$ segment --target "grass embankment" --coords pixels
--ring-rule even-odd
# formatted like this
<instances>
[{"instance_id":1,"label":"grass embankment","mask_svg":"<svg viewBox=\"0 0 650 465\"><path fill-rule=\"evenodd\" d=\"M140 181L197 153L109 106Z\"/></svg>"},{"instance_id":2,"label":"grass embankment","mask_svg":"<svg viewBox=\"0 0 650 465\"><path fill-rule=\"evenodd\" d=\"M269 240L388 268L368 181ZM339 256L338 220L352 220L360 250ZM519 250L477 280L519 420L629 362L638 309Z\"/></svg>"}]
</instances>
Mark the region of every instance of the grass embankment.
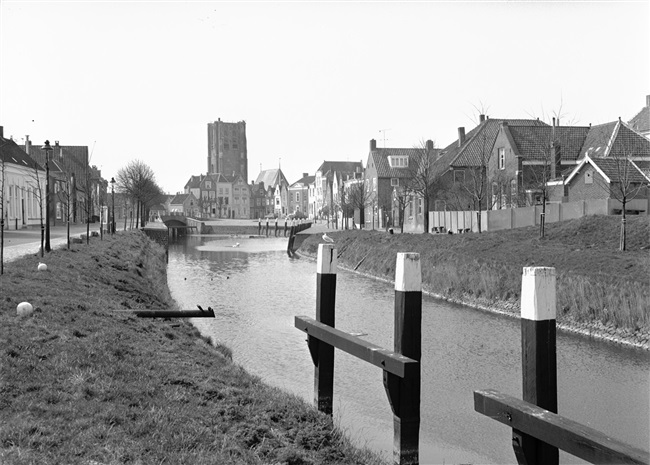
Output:
<instances>
[{"instance_id":1,"label":"grass embankment","mask_svg":"<svg viewBox=\"0 0 650 465\"><path fill-rule=\"evenodd\" d=\"M0 309L0 353L1 375L0 396L0 464L57 463L111 464L124 463L251 464L350 464L379 462L371 453L354 449L331 421L298 398L266 385L231 362L227 348L215 347L201 337L193 326L186 321L136 318L128 309L175 308L166 285L166 269L162 249L139 232L129 232L67 249L54 250L43 259L32 255L8 264L0 281L1 296ZM36 311L29 317L17 317L16 306L21 300L31 302ZM37 272L39 259L48 265L48 271Z\"/></svg>"},{"instance_id":2,"label":"grass embankment","mask_svg":"<svg viewBox=\"0 0 650 465\"><path fill-rule=\"evenodd\" d=\"M347 231L327 233L335 238L340 263L344 266L368 274L393 280L395 271L395 253L400 252L420 252L423 284L424 290L445 298L519 313L522 268L528 266L547 266L556 268L558 322L574 327L591 329L603 333L613 333L647 347L650 333L650 230L650 216L627 217L627 252L618 251L620 218L608 216L590 216L576 220L546 225L545 238L539 239L537 227L477 234L446 235L402 234L389 235L383 231ZM314 235L301 244L300 251L310 255L316 255L320 236Z\"/></svg>"}]
</instances>

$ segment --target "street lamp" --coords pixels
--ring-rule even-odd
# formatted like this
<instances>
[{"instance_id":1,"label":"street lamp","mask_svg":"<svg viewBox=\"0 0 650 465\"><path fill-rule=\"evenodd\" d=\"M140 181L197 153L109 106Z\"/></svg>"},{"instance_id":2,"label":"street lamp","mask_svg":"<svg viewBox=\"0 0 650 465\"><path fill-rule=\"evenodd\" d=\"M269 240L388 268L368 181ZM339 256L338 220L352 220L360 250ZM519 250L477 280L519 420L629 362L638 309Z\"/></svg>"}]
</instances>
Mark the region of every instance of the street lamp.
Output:
<instances>
[{"instance_id":1,"label":"street lamp","mask_svg":"<svg viewBox=\"0 0 650 465\"><path fill-rule=\"evenodd\" d=\"M47 252L51 252L50 239L50 195L49 178L50 180L49 171L49 160L50 154L53 150L49 143L49 140L45 140L45 145L41 147L41 150L45 152L46 183L46 214L45 237L45 249Z\"/></svg>"},{"instance_id":2,"label":"street lamp","mask_svg":"<svg viewBox=\"0 0 650 465\"><path fill-rule=\"evenodd\" d=\"M115 231L115 209L114 192L114 188L115 180L112 176L110 183L111 184L112 204L112 212L111 231L111 235L113 235Z\"/></svg>"}]
</instances>

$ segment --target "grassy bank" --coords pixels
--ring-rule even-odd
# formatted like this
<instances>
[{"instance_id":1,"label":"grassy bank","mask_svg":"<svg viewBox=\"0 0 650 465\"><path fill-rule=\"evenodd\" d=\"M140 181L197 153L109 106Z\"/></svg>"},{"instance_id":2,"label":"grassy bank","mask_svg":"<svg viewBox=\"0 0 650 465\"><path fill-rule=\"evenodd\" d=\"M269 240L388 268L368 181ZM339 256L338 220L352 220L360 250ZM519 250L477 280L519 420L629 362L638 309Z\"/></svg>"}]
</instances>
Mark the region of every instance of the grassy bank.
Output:
<instances>
[{"instance_id":1,"label":"grassy bank","mask_svg":"<svg viewBox=\"0 0 650 465\"><path fill-rule=\"evenodd\" d=\"M534 227L488 233L456 235L388 234L383 231L345 231L329 233L335 239L340 261L343 266L376 276L394 280L396 252L420 252L424 290L446 298L519 312L522 268L528 266L550 266L556 268L557 282L558 321L569 325L599 328L603 331L615 331L647 345L650 332L650 220L648 216L628 218L628 251L617 251L620 221L619 217L591 216L576 220L546 225L546 238L538 238L538 229ZM320 236L314 235L301 244L300 251L312 255L316 254Z\"/></svg>"},{"instance_id":2,"label":"grassy bank","mask_svg":"<svg viewBox=\"0 0 650 465\"><path fill-rule=\"evenodd\" d=\"M129 309L150 309L175 308L166 285L166 271L162 249L138 232L130 232L103 239L93 239L90 245L73 245L72 250L55 250L43 259L31 255L6 265L4 275L0 277L1 300L0 305L0 363L1 367L0 404L0 464L54 463L79 464L155 463L218 464L347 464L378 463L378 458L352 447L329 419L301 400L269 386L231 362L227 348L210 345L189 323L179 320L143 319L134 317ZM18 317L15 306L25 300L36 308L30 317ZM47 263L48 271L37 272L39 260Z\"/></svg>"}]
</instances>

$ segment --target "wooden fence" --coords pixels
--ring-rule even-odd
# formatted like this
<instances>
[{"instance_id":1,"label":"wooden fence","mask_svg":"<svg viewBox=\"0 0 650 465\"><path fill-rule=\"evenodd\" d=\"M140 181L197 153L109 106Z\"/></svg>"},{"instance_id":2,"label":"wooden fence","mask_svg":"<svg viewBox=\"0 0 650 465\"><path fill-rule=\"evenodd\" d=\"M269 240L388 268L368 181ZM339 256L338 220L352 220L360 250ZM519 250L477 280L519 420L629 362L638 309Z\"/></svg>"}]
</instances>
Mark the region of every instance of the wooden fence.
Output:
<instances>
[{"instance_id":1,"label":"wooden fence","mask_svg":"<svg viewBox=\"0 0 650 465\"><path fill-rule=\"evenodd\" d=\"M523 401L493 390L474 391L475 410L513 428L512 443L517 463L532 465L557 465L559 458L558 448L592 463L613 463L650 464L649 452L625 444L593 429L557 415L556 322L555 268L533 267L523 269L521 300L522 367ZM308 334L308 345L315 368L314 380L315 406L322 412L332 415L334 364L334 347L347 352L384 370L384 385L394 416L394 464L419 464L420 383L422 292L419 253L397 253L395 279L395 324L394 352L384 349L335 328L335 315L337 252L333 244L319 244L317 263L316 319L303 316L295 316L295 326Z\"/></svg>"}]
</instances>

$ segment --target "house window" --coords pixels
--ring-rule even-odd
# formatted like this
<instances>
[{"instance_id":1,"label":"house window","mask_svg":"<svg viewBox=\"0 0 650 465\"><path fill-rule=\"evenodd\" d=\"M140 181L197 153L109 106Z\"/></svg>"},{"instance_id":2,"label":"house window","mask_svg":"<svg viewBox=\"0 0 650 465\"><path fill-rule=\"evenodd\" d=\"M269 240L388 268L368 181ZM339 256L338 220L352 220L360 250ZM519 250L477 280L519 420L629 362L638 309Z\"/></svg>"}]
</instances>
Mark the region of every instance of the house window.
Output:
<instances>
[{"instance_id":1,"label":"house window","mask_svg":"<svg viewBox=\"0 0 650 465\"><path fill-rule=\"evenodd\" d=\"M593 182L593 171L591 170L587 170L585 173L585 184L592 184Z\"/></svg>"},{"instance_id":2,"label":"house window","mask_svg":"<svg viewBox=\"0 0 650 465\"><path fill-rule=\"evenodd\" d=\"M504 170L505 168L505 148L498 148L498 156L499 168L500 170Z\"/></svg>"},{"instance_id":3,"label":"house window","mask_svg":"<svg viewBox=\"0 0 650 465\"><path fill-rule=\"evenodd\" d=\"M463 183L465 182L465 174L464 170L454 170L454 182Z\"/></svg>"},{"instance_id":4,"label":"house window","mask_svg":"<svg viewBox=\"0 0 650 465\"><path fill-rule=\"evenodd\" d=\"M408 165L408 157L404 156L392 156L390 157L389 158L389 163L392 168L401 167L407 167Z\"/></svg>"},{"instance_id":5,"label":"house window","mask_svg":"<svg viewBox=\"0 0 650 465\"><path fill-rule=\"evenodd\" d=\"M300 202L300 193L296 193L296 200L294 201L299 202Z\"/></svg>"},{"instance_id":6,"label":"house window","mask_svg":"<svg viewBox=\"0 0 650 465\"><path fill-rule=\"evenodd\" d=\"M422 215L423 207L423 199L418 199L418 215Z\"/></svg>"},{"instance_id":7,"label":"house window","mask_svg":"<svg viewBox=\"0 0 650 465\"><path fill-rule=\"evenodd\" d=\"M211 183L210 181L206 181L206 189L211 189Z\"/></svg>"},{"instance_id":8,"label":"house window","mask_svg":"<svg viewBox=\"0 0 650 465\"><path fill-rule=\"evenodd\" d=\"M391 186L399 186L399 179L397 178L391 178Z\"/></svg>"}]
</instances>

